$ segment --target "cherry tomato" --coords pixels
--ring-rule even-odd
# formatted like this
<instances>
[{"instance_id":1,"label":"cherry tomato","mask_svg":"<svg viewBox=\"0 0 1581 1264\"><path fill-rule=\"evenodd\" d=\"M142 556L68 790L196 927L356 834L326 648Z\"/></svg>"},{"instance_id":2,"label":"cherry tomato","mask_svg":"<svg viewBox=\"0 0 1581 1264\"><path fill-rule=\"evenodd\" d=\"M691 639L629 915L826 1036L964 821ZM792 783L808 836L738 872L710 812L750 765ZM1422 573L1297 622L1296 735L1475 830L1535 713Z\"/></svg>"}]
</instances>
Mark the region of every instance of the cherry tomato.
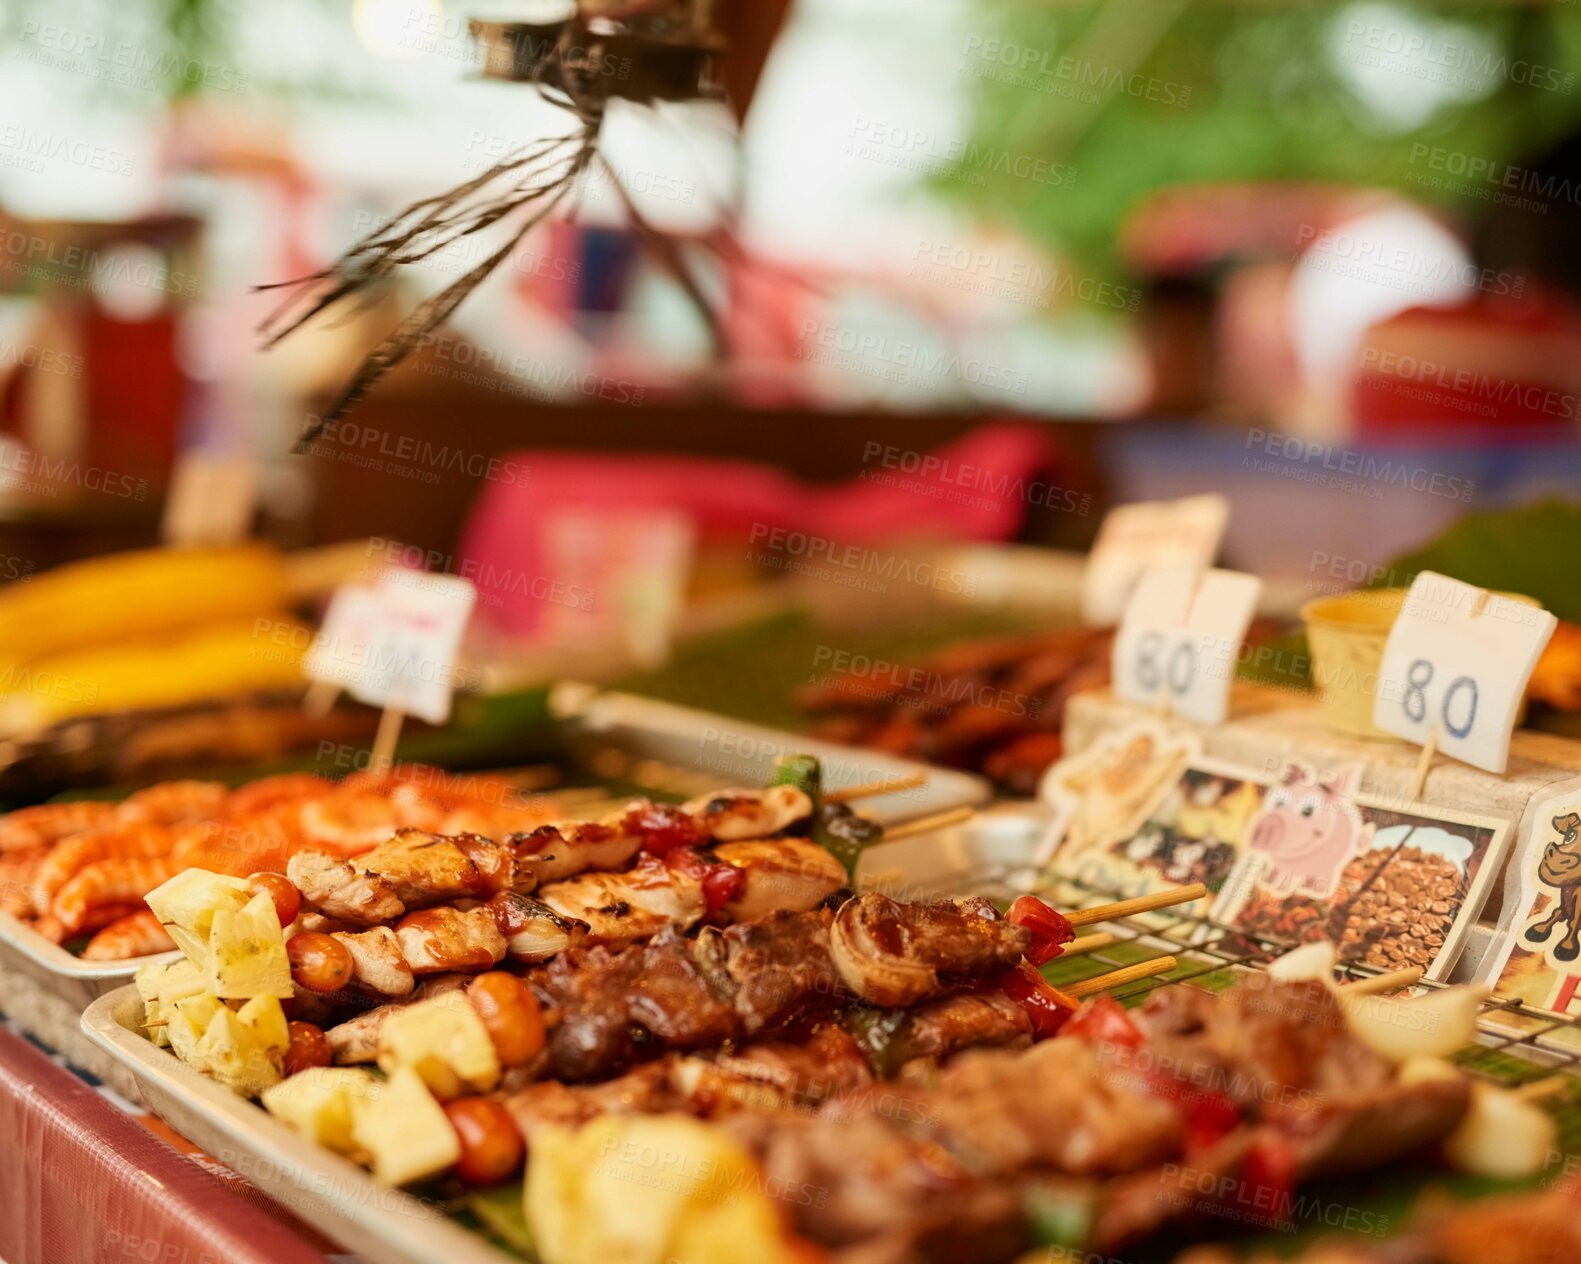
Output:
<instances>
[{"instance_id":1,"label":"cherry tomato","mask_svg":"<svg viewBox=\"0 0 1581 1264\"><path fill-rule=\"evenodd\" d=\"M455 1170L460 1179L470 1185L495 1185L510 1179L522 1168L525 1150L523 1140L510 1114L500 1103L488 1098L472 1097L453 1100L443 1107L460 1143L461 1155Z\"/></svg>"},{"instance_id":2,"label":"cherry tomato","mask_svg":"<svg viewBox=\"0 0 1581 1264\"><path fill-rule=\"evenodd\" d=\"M1064 1035L1082 1038L1095 1045L1121 1046L1134 1049L1143 1043L1144 1037L1121 1005L1112 996L1100 995L1090 1001L1064 1025L1062 1031Z\"/></svg>"},{"instance_id":3,"label":"cherry tomato","mask_svg":"<svg viewBox=\"0 0 1581 1264\"><path fill-rule=\"evenodd\" d=\"M302 932L291 937L286 944L293 980L298 986L314 992L327 993L339 990L350 982L354 973L354 963L350 950L329 935L316 932Z\"/></svg>"},{"instance_id":4,"label":"cherry tomato","mask_svg":"<svg viewBox=\"0 0 1581 1264\"><path fill-rule=\"evenodd\" d=\"M502 1065L507 1068L524 1065L544 1047L545 1037L543 1017L536 996L515 976L502 971L492 971L480 975L468 984L466 990L469 1001L488 1031Z\"/></svg>"},{"instance_id":5,"label":"cherry tomato","mask_svg":"<svg viewBox=\"0 0 1581 1264\"><path fill-rule=\"evenodd\" d=\"M706 911L709 916L717 912L740 892L745 883L745 875L742 870L727 864L708 866L702 880L702 885Z\"/></svg>"},{"instance_id":6,"label":"cherry tomato","mask_svg":"<svg viewBox=\"0 0 1581 1264\"><path fill-rule=\"evenodd\" d=\"M332 1064L332 1049L324 1031L316 1025L300 1021L293 1021L288 1024L289 1045L284 1057L283 1069L285 1076L289 1077L312 1067L326 1067Z\"/></svg>"},{"instance_id":7,"label":"cherry tomato","mask_svg":"<svg viewBox=\"0 0 1581 1264\"><path fill-rule=\"evenodd\" d=\"M274 872L257 872L248 876L248 895L253 896L261 892L269 894L274 903L277 916L282 927L287 927L295 921L300 911L301 895L296 886L284 875Z\"/></svg>"},{"instance_id":8,"label":"cherry tomato","mask_svg":"<svg viewBox=\"0 0 1581 1264\"><path fill-rule=\"evenodd\" d=\"M1064 916L1035 896L1025 895L1013 901L1006 913L1007 920L1028 930L1032 935L1032 942L1026 953L1026 959L1036 966L1041 966L1061 953L1062 945L1074 939L1074 929Z\"/></svg>"},{"instance_id":9,"label":"cherry tomato","mask_svg":"<svg viewBox=\"0 0 1581 1264\"><path fill-rule=\"evenodd\" d=\"M1024 960L1015 967L1004 972L995 982L997 987L1023 1008L1032 1022L1034 1040L1046 1039L1056 1034L1079 1006L1078 1002L1056 989L1028 962Z\"/></svg>"},{"instance_id":10,"label":"cherry tomato","mask_svg":"<svg viewBox=\"0 0 1581 1264\"><path fill-rule=\"evenodd\" d=\"M652 854L663 855L679 847L696 846L706 841L706 837L695 819L678 806L645 802L632 807L627 813L623 823L626 831L642 835L644 848Z\"/></svg>"}]
</instances>

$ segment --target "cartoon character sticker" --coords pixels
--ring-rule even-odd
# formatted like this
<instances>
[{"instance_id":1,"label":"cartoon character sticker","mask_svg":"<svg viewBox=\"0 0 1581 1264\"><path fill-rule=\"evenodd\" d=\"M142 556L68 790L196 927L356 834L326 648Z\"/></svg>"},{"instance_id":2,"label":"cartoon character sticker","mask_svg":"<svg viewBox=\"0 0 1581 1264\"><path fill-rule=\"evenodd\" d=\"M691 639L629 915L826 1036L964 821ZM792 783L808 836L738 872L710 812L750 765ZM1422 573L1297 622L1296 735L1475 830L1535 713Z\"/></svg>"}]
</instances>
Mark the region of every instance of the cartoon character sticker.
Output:
<instances>
[{"instance_id":1,"label":"cartoon character sticker","mask_svg":"<svg viewBox=\"0 0 1581 1264\"><path fill-rule=\"evenodd\" d=\"M1194 734L1169 734L1157 722L1145 721L1110 734L1077 755L1061 761L1045 772L1039 795L1054 810L1054 818L1038 859L1046 865L1057 847L1063 860L1109 849L1112 845L1129 841L1172 790L1200 744Z\"/></svg>"},{"instance_id":2,"label":"cartoon character sticker","mask_svg":"<svg viewBox=\"0 0 1581 1264\"><path fill-rule=\"evenodd\" d=\"M1537 944L1545 942L1562 922L1566 927L1565 933L1548 951L1548 956L1558 967L1575 961L1581 956L1581 845L1578 841L1578 829L1581 825L1581 814L1573 811L1552 818L1551 824L1558 837L1546 845L1537 868L1538 881L1551 893L1552 907L1547 915L1531 922L1524 931L1524 940Z\"/></svg>"},{"instance_id":3,"label":"cartoon character sticker","mask_svg":"<svg viewBox=\"0 0 1581 1264\"><path fill-rule=\"evenodd\" d=\"M1353 798L1360 781L1361 765L1351 764L1326 777L1303 765L1288 763L1280 780L1268 792L1250 827L1250 850L1259 863L1258 884L1280 894L1300 894L1327 901L1332 896L1347 862L1367 845L1371 832Z\"/></svg>"},{"instance_id":4,"label":"cartoon character sticker","mask_svg":"<svg viewBox=\"0 0 1581 1264\"><path fill-rule=\"evenodd\" d=\"M1522 1035L1537 1029L1548 1039L1581 1049L1581 1036L1566 1029L1553 1030L1552 1020L1541 1016L1541 1011L1581 1018L1581 878L1581 781L1535 799L1524 813L1519 846L1508 867L1503 911L1492 945L1484 958L1479 976L1491 984L1495 999L1520 1004L1521 1010L1500 1009L1490 1016L1490 1025Z\"/></svg>"},{"instance_id":5,"label":"cartoon character sticker","mask_svg":"<svg viewBox=\"0 0 1581 1264\"><path fill-rule=\"evenodd\" d=\"M1246 852L1221 888L1211 914L1216 923L1276 942L1306 942L1323 938L1335 944L1340 958L1382 969L1419 966L1434 980L1450 971L1495 876L1508 834L1503 822L1423 805L1382 804L1358 793L1362 767L1353 763L1324 773L1299 764L1287 764L1251 821Z\"/></svg>"}]
</instances>

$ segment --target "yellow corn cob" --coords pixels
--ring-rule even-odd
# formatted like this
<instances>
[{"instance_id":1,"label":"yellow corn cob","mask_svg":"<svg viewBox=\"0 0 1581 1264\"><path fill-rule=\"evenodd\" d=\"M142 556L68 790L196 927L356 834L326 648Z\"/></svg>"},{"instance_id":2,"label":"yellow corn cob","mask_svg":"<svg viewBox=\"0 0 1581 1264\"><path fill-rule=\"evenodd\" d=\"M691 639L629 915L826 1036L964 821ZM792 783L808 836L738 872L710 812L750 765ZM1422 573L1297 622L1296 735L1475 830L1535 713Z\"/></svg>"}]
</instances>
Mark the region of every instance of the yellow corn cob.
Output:
<instances>
[{"instance_id":1,"label":"yellow corn cob","mask_svg":"<svg viewBox=\"0 0 1581 1264\"><path fill-rule=\"evenodd\" d=\"M289 603L286 570L277 551L258 544L230 548L139 550L72 563L0 589L0 665L21 664L83 648L178 631L200 625L264 615L284 609Z\"/></svg>"},{"instance_id":2,"label":"yellow corn cob","mask_svg":"<svg viewBox=\"0 0 1581 1264\"><path fill-rule=\"evenodd\" d=\"M278 615L262 615L175 634L47 656L27 664L0 667L0 733L28 732L68 717L134 708L173 706L215 697L301 685L301 660L313 637L309 628Z\"/></svg>"}]
</instances>

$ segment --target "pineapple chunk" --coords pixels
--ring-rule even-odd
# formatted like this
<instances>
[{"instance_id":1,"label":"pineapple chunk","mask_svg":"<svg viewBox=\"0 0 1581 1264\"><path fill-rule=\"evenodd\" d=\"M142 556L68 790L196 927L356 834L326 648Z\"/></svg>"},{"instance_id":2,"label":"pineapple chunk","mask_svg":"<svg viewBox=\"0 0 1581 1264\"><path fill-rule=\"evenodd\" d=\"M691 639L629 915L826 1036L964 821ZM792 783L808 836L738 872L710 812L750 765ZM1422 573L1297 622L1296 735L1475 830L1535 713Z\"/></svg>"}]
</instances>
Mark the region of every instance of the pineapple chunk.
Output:
<instances>
[{"instance_id":1,"label":"pineapple chunk","mask_svg":"<svg viewBox=\"0 0 1581 1264\"><path fill-rule=\"evenodd\" d=\"M183 927L172 923L165 926L165 929L187 960L207 975L212 964L207 939L202 939Z\"/></svg>"},{"instance_id":2,"label":"pineapple chunk","mask_svg":"<svg viewBox=\"0 0 1581 1264\"><path fill-rule=\"evenodd\" d=\"M283 1056L289 1047L290 1040L287 1020L279 1000L272 996L258 996L246 1002L237 1013L238 1021L249 1030L254 1040L264 1049Z\"/></svg>"},{"instance_id":3,"label":"pineapple chunk","mask_svg":"<svg viewBox=\"0 0 1581 1264\"><path fill-rule=\"evenodd\" d=\"M215 912L209 936L209 981L214 993L223 998L249 999L260 996L291 998L295 993L283 935L272 898L262 891L240 910L220 909Z\"/></svg>"},{"instance_id":4,"label":"pineapple chunk","mask_svg":"<svg viewBox=\"0 0 1581 1264\"><path fill-rule=\"evenodd\" d=\"M205 990L205 979L190 961L178 961L172 963L145 965L138 970L135 981L144 1003L144 1025L151 1040L162 1048L170 1043L165 1029L173 1014L174 1005L179 1001L189 999Z\"/></svg>"},{"instance_id":5,"label":"pineapple chunk","mask_svg":"<svg viewBox=\"0 0 1581 1264\"><path fill-rule=\"evenodd\" d=\"M762 1192L756 1169L744 1151L716 1129L688 1117L608 1115L574 1131L549 1127L535 1135L525 1188L525 1211L544 1264L570 1264L593 1259L610 1264L661 1264L674 1260L707 1260L714 1264L781 1264L789 1258L776 1208Z\"/></svg>"},{"instance_id":6,"label":"pineapple chunk","mask_svg":"<svg viewBox=\"0 0 1581 1264\"><path fill-rule=\"evenodd\" d=\"M313 1067L284 1080L265 1091L261 1099L266 1109L289 1126L335 1152L352 1157L361 1157L362 1151L353 1138L353 1122L358 1104L372 1100L384 1086L369 1072L360 1068L338 1067Z\"/></svg>"},{"instance_id":7,"label":"pineapple chunk","mask_svg":"<svg viewBox=\"0 0 1581 1264\"><path fill-rule=\"evenodd\" d=\"M379 1033L378 1065L389 1074L402 1066L414 1070L440 1100L449 1100L469 1091L481 1093L491 1091L501 1079L501 1065L489 1032L462 991L455 991L407 1006L386 1019Z\"/></svg>"},{"instance_id":8,"label":"pineapple chunk","mask_svg":"<svg viewBox=\"0 0 1581 1264\"><path fill-rule=\"evenodd\" d=\"M200 942L206 943L216 911L223 909L238 911L247 903L247 881L194 868L176 875L148 894L145 901L165 927L177 926L187 931Z\"/></svg>"},{"instance_id":9,"label":"pineapple chunk","mask_svg":"<svg viewBox=\"0 0 1581 1264\"><path fill-rule=\"evenodd\" d=\"M214 1016L226 1007L210 993L205 992L175 1003L169 1014L166 1033L173 1051L185 1061L192 1062L195 1050L203 1038Z\"/></svg>"},{"instance_id":10,"label":"pineapple chunk","mask_svg":"<svg viewBox=\"0 0 1581 1264\"><path fill-rule=\"evenodd\" d=\"M374 1096L362 1099L354 1106L352 1133L355 1143L371 1157L375 1178L389 1186L403 1185L437 1175L453 1167L460 1157L460 1143L444 1111L416 1071L406 1066L399 1066Z\"/></svg>"},{"instance_id":11,"label":"pineapple chunk","mask_svg":"<svg viewBox=\"0 0 1581 1264\"><path fill-rule=\"evenodd\" d=\"M256 1097L281 1080L281 1057L259 1044L252 1030L243 1024L235 1011L222 1005L210 1021L199 1043L193 1050L189 1061L201 1071L243 1096Z\"/></svg>"}]
</instances>

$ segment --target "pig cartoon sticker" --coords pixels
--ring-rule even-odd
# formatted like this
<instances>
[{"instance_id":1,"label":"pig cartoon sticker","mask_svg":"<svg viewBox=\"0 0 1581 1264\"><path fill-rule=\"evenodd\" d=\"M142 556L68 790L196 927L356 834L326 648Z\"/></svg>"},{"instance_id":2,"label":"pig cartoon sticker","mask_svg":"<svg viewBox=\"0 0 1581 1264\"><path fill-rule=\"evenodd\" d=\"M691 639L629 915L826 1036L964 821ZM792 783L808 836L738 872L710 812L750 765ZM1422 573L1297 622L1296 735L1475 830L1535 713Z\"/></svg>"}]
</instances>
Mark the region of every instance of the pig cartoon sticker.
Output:
<instances>
[{"instance_id":1,"label":"pig cartoon sticker","mask_svg":"<svg viewBox=\"0 0 1581 1264\"><path fill-rule=\"evenodd\" d=\"M1310 768L1288 763L1280 782L1270 788L1249 828L1250 849L1258 865L1257 885L1284 895L1304 895L1324 901L1332 896L1348 860L1368 845L1372 827L1366 824L1353 799L1362 772L1359 764L1349 765L1328 776L1320 777Z\"/></svg>"}]
</instances>

